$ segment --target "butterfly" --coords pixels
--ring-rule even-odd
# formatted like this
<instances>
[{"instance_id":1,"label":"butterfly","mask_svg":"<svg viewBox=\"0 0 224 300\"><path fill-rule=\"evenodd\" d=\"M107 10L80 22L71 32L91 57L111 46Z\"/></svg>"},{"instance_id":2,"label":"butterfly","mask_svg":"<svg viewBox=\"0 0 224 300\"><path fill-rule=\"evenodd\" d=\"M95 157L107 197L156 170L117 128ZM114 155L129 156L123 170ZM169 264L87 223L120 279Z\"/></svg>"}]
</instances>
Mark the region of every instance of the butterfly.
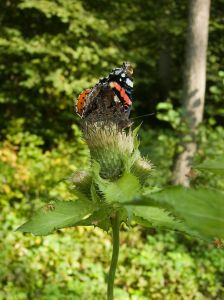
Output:
<instances>
[{"instance_id":1,"label":"butterfly","mask_svg":"<svg viewBox=\"0 0 224 300\"><path fill-rule=\"evenodd\" d=\"M111 71L107 77L101 78L95 86L89 89L82 91L78 97L76 103L76 111L79 116L84 119L92 114L97 115L109 114L118 113L122 113L128 116L130 112L132 104L133 82L132 76L133 74L133 69L130 63L126 62L119 68L116 68Z\"/></svg>"}]
</instances>

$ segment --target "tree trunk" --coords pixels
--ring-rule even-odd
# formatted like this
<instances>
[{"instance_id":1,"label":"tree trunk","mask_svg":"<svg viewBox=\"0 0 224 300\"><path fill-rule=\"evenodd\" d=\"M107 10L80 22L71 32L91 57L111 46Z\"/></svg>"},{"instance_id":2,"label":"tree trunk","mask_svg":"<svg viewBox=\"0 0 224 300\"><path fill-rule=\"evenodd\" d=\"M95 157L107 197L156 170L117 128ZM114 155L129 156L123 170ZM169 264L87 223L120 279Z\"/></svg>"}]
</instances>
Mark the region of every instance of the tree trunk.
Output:
<instances>
[{"instance_id":1,"label":"tree trunk","mask_svg":"<svg viewBox=\"0 0 224 300\"><path fill-rule=\"evenodd\" d=\"M208 38L209 15L210 7L210 0L189 0L189 18L186 51L186 64L184 73L183 96L183 118L187 125L188 130L185 134L189 135L191 138L189 142L184 142L184 136L182 136L182 144L184 148L183 152L178 157L175 163L173 174L173 184L180 184L184 186L189 186L189 179L188 175L191 167L191 162L197 149L197 147L195 139L198 125L202 122L203 116L205 91L206 79L206 57Z\"/></svg>"}]
</instances>

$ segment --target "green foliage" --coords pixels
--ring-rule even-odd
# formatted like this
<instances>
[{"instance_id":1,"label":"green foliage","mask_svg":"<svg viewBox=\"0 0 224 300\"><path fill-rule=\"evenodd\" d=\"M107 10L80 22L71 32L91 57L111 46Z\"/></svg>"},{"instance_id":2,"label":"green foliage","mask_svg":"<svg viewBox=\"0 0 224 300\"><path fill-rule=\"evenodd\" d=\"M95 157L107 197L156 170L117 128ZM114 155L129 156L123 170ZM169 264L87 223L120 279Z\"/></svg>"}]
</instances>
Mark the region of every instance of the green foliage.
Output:
<instances>
[{"instance_id":1,"label":"green foliage","mask_svg":"<svg viewBox=\"0 0 224 300\"><path fill-rule=\"evenodd\" d=\"M140 147L141 153L149 158L153 162L153 166L152 175L148 181L151 186L161 186L167 185L171 177L172 173L172 168L173 160L177 146L178 140L171 130L166 130L161 128L156 130L153 129L141 130L140 135L141 142Z\"/></svg>"},{"instance_id":2,"label":"green foliage","mask_svg":"<svg viewBox=\"0 0 224 300\"><path fill-rule=\"evenodd\" d=\"M6 140L0 144L0 179L2 183L0 187L0 196L1 194L0 204L4 205L8 203L18 203L24 199L27 199L27 205L35 206L36 204L39 205L39 200L48 201L58 199L69 199L69 197L74 197L68 189L68 185L65 180L78 168L87 163L88 152L86 146L81 138L79 129L74 125L74 142L68 143L59 139L56 147L50 151L43 151L40 147L44 141L39 137L27 132L14 132L8 134Z\"/></svg>"},{"instance_id":3,"label":"green foliage","mask_svg":"<svg viewBox=\"0 0 224 300\"><path fill-rule=\"evenodd\" d=\"M183 220L185 225L194 231L202 237L214 239L217 238L224 239L224 212L223 205L224 193L218 191L206 189L197 189L197 190L178 187L171 187L161 191L153 193L146 193L146 199L149 198L149 205L152 205L150 198L153 200L153 205L158 206L158 205L172 212L178 218Z\"/></svg>"},{"instance_id":4,"label":"green foliage","mask_svg":"<svg viewBox=\"0 0 224 300\"><path fill-rule=\"evenodd\" d=\"M1 210L0 253L0 299L90 299L102 299L105 292L104 280L109 241L104 233L87 229L68 230L69 234L64 234L64 230L44 239L37 237L30 238L17 233L8 233L17 228L23 218L42 206L41 201L69 201L79 197L82 191L96 204L109 195L109 200L123 201L121 188L131 196L138 194L139 185L149 185L152 192L155 185L162 187L168 183L171 175L173 161L179 138L177 133L182 130L179 115L181 81L187 13L186 2L178 3L172 0L164 2L131 1L73 1L60 0L54 1L17 0L0 2L0 115L1 121L0 144L0 206ZM155 111L159 102L157 118L149 117L143 121L153 126L141 131L142 153L148 156L155 166L153 171L143 175L138 166L130 160L131 174L117 179L112 188L115 197L111 197L101 180L92 184L88 166L88 151L82 139L79 128L71 123L77 120L72 115L74 99L83 88L91 87L100 77L124 60L131 60L135 65L135 89L134 106L139 115ZM171 234L142 237L153 232L139 232L123 233L121 264L118 271L116 299L129 299L128 293L134 299L223 299L223 254L209 245L181 238ZM216 160L224 155L223 107L223 29L221 8L224 0L211 1L211 15L209 39L205 120L197 137L199 148L194 163L201 168L200 175L191 181L193 185L224 189L223 173L217 174L221 164L213 166ZM135 206L132 212L122 210L123 219L134 219L147 226L171 227L178 222L169 198L170 214L162 208ZM81 221L80 225L96 225L108 232L110 225L108 221L114 207L101 205L92 215ZM86 182L77 182L77 171L80 167L87 173ZM75 189L69 191L66 179L70 179ZM123 182L132 182L132 189L128 190ZM180 209L182 222L185 214ZM193 216L186 216L189 222ZM207 235L210 229L205 226ZM57 265L58 274L54 273Z\"/></svg>"},{"instance_id":5,"label":"green foliage","mask_svg":"<svg viewBox=\"0 0 224 300\"><path fill-rule=\"evenodd\" d=\"M79 143L69 143L60 141L58 147L46 152L42 151L39 145L40 139L23 135L20 140L16 135L9 137L11 142L7 141L1 145L1 179L4 183L1 187L1 221L2 225L0 233L0 298L7 299L14 298L24 300L28 297L46 300L50 299L55 300L60 298L75 299L102 299L105 294L105 281L111 247L108 235L97 229L81 228L61 230L53 235L42 238L29 236L18 233L13 234L8 232L16 229L24 218L35 208L40 206L38 199L45 200L60 198L66 200L71 200L74 196L74 192L68 191L65 182L60 180L70 175L70 173L86 164L86 150L81 139ZM185 298L203 297L208 299L221 300L224 296L222 285L224 263L222 250L216 249L210 244L193 240L171 233L161 233L155 234L151 231L143 231L137 227L121 234L122 246L116 282L115 295L117 299L153 299L164 298L171 299L180 297ZM111 208L107 207L97 211L84 223L85 219L80 225L96 225L108 231L108 219L111 213ZM165 143L154 139L153 132L149 132L151 153L158 154L157 159L166 165L171 162L168 156L162 160L164 151L169 151L161 146ZM170 216L158 219L160 211L154 208L150 212L151 216L157 216L157 225ZM94 202L100 201L96 188L92 186L92 198ZM141 210L136 206L141 215L149 211ZM75 126L76 140L80 133ZM161 185L165 178L160 177ZM167 140L171 140L171 136L167 135ZM168 172L168 167L164 167L164 171ZM165 144L171 147L171 142ZM154 181L154 177L149 178Z\"/></svg>"},{"instance_id":6,"label":"green foliage","mask_svg":"<svg viewBox=\"0 0 224 300\"><path fill-rule=\"evenodd\" d=\"M142 154L150 158L153 163L152 176L150 178L149 183L152 187L156 185L161 187L166 186L169 184L172 174L172 167L176 152L181 151L181 147L178 144L179 138L177 134L171 130L159 128L160 129L145 129L140 132L141 143L140 148ZM198 149L194 159L194 165L197 166L208 160L216 160L221 159L224 154L224 142L223 138L224 134L224 130L222 126L218 126L214 127L204 123L199 129L197 137ZM224 183L222 174L215 174L215 177L211 172L204 169L203 172L200 172L197 177L192 179L192 184L195 186L203 186L224 190Z\"/></svg>"},{"instance_id":7,"label":"green foliage","mask_svg":"<svg viewBox=\"0 0 224 300\"><path fill-rule=\"evenodd\" d=\"M224 238L224 211L222 208L224 193L218 191L200 188L196 190L192 189L186 189L178 187L166 188L156 192L151 188L146 188L139 181L137 176L132 173L132 167L139 159L139 144L136 140L136 136L139 128L136 128L133 132L129 129L128 133L118 128L114 124L90 123L86 125L89 129L84 132L90 149L92 163L89 171L92 176L89 182L93 181L89 188L89 201L81 192L78 196L79 200L74 202L56 202L54 210L46 212L46 209L34 215L30 221L18 229L21 231L42 235L46 235L50 233L55 229L80 225L88 213L90 215L88 219L84 221L85 225L94 225L102 227L101 222L104 221L104 228L108 228L110 222L110 218L118 211L122 211L123 216L120 220L128 224L135 215L135 220L149 227L158 227L162 226L167 229L174 229L206 239ZM111 165L109 161L109 167L105 165L108 160L125 162L120 166L119 175L119 179L111 178ZM101 166L106 171L103 173L104 179L101 175ZM82 181L76 181L77 186L82 185ZM152 169L147 169L149 176ZM128 165L126 161L132 161ZM139 205L144 205L140 209ZM97 150L93 152L92 148Z\"/></svg>"},{"instance_id":8,"label":"green foliage","mask_svg":"<svg viewBox=\"0 0 224 300\"><path fill-rule=\"evenodd\" d=\"M122 221L127 221L128 212L118 204L130 201L140 193L141 187L137 177L131 174L131 165L139 158L138 145L136 138L138 127L132 132L130 129L129 132L121 131L113 124L109 128L100 124L92 124L94 130L88 129L86 135L91 154L92 161L92 165L88 173L75 173L72 180L75 183L79 190L83 190L85 184L85 195L76 191L77 200L73 202L56 202L50 205L49 209L44 208L33 216L30 221L21 226L18 230L25 232L30 232L36 235L45 235L50 234L54 230L65 227L76 226L81 224L98 226L106 230L110 222L110 218L115 209L121 210L122 214ZM123 162L123 168L120 168L119 173L120 175L118 179L111 181L110 173L114 171L104 163L112 159L113 161L120 160ZM108 179L102 178L100 174L102 165L108 174L103 173ZM97 151L91 152L92 148L97 148ZM98 159L99 163L93 160ZM89 193L87 190L89 187ZM87 176L88 180L85 179Z\"/></svg>"},{"instance_id":9,"label":"green foliage","mask_svg":"<svg viewBox=\"0 0 224 300\"><path fill-rule=\"evenodd\" d=\"M124 203L131 200L135 197L140 193L141 187L139 183L137 178L133 175L129 173L124 173L122 177L117 180L113 182L105 181L107 180L98 179L97 182L98 186L100 190L103 194L105 198L105 201L109 203Z\"/></svg>"},{"instance_id":10,"label":"green foliage","mask_svg":"<svg viewBox=\"0 0 224 300\"><path fill-rule=\"evenodd\" d=\"M21 221L20 213L24 208L24 203L18 205L13 210L8 204L1 213L2 225L0 235L0 299L14 299L25 300L29 297L43 300L72 299L103 299L105 294L105 280L110 258L111 246L111 241L108 234L98 229L79 227L75 229L67 229L46 237L31 237L20 233L9 234L9 230L16 228ZM185 238L178 234L146 231L139 227L135 227L130 230L122 230L121 235L122 243L116 280L115 298L119 300L130 299L140 300L145 299L186 299L199 297L214 300L220 300L224 298L223 277L224 262L222 249L215 249L214 245Z\"/></svg>"},{"instance_id":11,"label":"green foliage","mask_svg":"<svg viewBox=\"0 0 224 300\"><path fill-rule=\"evenodd\" d=\"M43 136L44 140L51 144L58 135L70 136L71 132L65 127L73 122L72 110L74 94L78 95L83 89L95 84L99 76L99 71L108 71L108 59L117 62L120 51L113 46L113 42L105 43L106 34L109 29L107 20L99 18L85 8L83 1L38 1L34 0L30 1L22 0L13 3L9 2L2 4L1 23L2 21L0 44L2 49L0 53L1 59L0 65L2 86L0 94L1 108L7 108L7 114L3 113L0 118L5 117L7 121L13 118L23 118L25 128L36 134ZM3 122L3 127L7 133L9 123ZM44 130L40 127L44 121ZM28 31L26 25L30 24Z\"/></svg>"},{"instance_id":12,"label":"green foliage","mask_svg":"<svg viewBox=\"0 0 224 300\"><path fill-rule=\"evenodd\" d=\"M224 161L223 157L221 157L214 160L207 160L200 164L194 166L196 169L201 170L207 170L215 174L219 174L224 175Z\"/></svg>"},{"instance_id":13,"label":"green foliage","mask_svg":"<svg viewBox=\"0 0 224 300\"><path fill-rule=\"evenodd\" d=\"M139 206L135 205L137 206L131 206L132 208L133 213L135 217L136 222L137 222L142 225L150 228L151 227L158 228L156 227L161 227L167 229L177 230L182 231L187 231L183 224L182 224L180 220L175 220L175 218L168 212L167 212L163 209L157 207L149 206ZM145 205L147 205L146 202Z\"/></svg>"},{"instance_id":14,"label":"green foliage","mask_svg":"<svg viewBox=\"0 0 224 300\"><path fill-rule=\"evenodd\" d=\"M1 139L7 135L11 122L17 119L22 119L24 130L42 137L46 147L50 147L58 136L71 138L71 125L73 121L72 110L74 98L85 88L91 87L98 80L99 76L106 74L110 69L124 60L130 60L136 65L135 80L135 106L140 115L146 111L155 112L156 105L160 102L165 102L168 98L172 100L174 109L179 107L180 100L181 78L180 74L183 67L184 42L186 29L187 11L186 3L177 3L172 0L160 3L155 3L133 0L132 5L126 0L121 3L116 0L112 2L100 1L70 0L47 1L27 0L17 0L15 1L2 1L0 5L0 20L1 24L0 39L0 74L1 88L0 95ZM222 20L219 12L222 5L222 0L212 2L208 59L208 87L206 111L205 117L219 125L223 112L220 102L223 97L223 64ZM175 109L169 112L169 117L176 125ZM147 118L144 123L154 124L155 118Z\"/></svg>"},{"instance_id":15,"label":"green foliage","mask_svg":"<svg viewBox=\"0 0 224 300\"><path fill-rule=\"evenodd\" d=\"M216 126L215 128L212 126L202 126L199 131L198 138L199 148L195 158L195 166L208 160L217 160L223 157L224 141L223 139L224 129L222 126ZM208 170L203 170L203 172L200 172L200 176L195 179L193 183L197 186L202 185L206 187L210 186L212 188L224 190L224 184L223 175L216 172L215 177L213 173Z\"/></svg>"},{"instance_id":16,"label":"green foliage","mask_svg":"<svg viewBox=\"0 0 224 300\"><path fill-rule=\"evenodd\" d=\"M48 235L54 231L62 228L69 227L73 227L88 215L94 211L94 207L92 203L87 199L83 195L82 198L75 201L62 201L49 204L42 209L33 216L31 220L21 226L16 230L23 232L29 232L35 235Z\"/></svg>"},{"instance_id":17,"label":"green foliage","mask_svg":"<svg viewBox=\"0 0 224 300\"><path fill-rule=\"evenodd\" d=\"M156 108L157 110L157 118L160 120L165 121L170 123L173 128L179 131L180 130L180 126L183 126L180 112L176 111L173 107L172 103L170 102L159 102Z\"/></svg>"}]
</instances>

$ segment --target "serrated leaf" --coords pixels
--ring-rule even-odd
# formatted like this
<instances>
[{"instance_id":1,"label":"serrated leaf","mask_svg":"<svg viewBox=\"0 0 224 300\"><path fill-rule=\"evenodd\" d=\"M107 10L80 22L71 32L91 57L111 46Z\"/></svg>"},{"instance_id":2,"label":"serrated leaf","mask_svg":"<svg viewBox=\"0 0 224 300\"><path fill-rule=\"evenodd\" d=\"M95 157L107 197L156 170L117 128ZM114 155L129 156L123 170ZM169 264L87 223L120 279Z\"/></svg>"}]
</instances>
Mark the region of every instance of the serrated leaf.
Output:
<instances>
[{"instance_id":1,"label":"serrated leaf","mask_svg":"<svg viewBox=\"0 0 224 300\"><path fill-rule=\"evenodd\" d=\"M101 178L98 178L97 183L100 190L103 194L107 203L111 203L115 202L122 203L129 201L130 201L139 194L141 187L137 177L130 173L124 173L119 179L113 182L108 181Z\"/></svg>"},{"instance_id":2,"label":"serrated leaf","mask_svg":"<svg viewBox=\"0 0 224 300\"><path fill-rule=\"evenodd\" d=\"M159 192L149 194L148 199L151 206L152 202L150 198L154 201L154 205L156 205L170 210L172 214L183 220L189 228L193 230L198 232L202 238L224 238L224 194L218 191L205 189L201 188L196 190L194 189L188 189L180 187L171 187Z\"/></svg>"},{"instance_id":3,"label":"serrated leaf","mask_svg":"<svg viewBox=\"0 0 224 300\"><path fill-rule=\"evenodd\" d=\"M101 199L97 193L96 189L94 184L92 183L90 191L91 193L91 198L94 203L100 203Z\"/></svg>"},{"instance_id":4,"label":"serrated leaf","mask_svg":"<svg viewBox=\"0 0 224 300\"><path fill-rule=\"evenodd\" d=\"M223 174L224 176L224 158L222 157L218 158L220 159L212 160L207 160L204 162L200 164L194 166L194 168L198 169L199 170L203 170L210 171L216 174Z\"/></svg>"},{"instance_id":5,"label":"serrated leaf","mask_svg":"<svg viewBox=\"0 0 224 300\"><path fill-rule=\"evenodd\" d=\"M191 229L191 231L187 229L185 225L182 221L175 218L168 212L161 208L150 206L131 206L133 212L135 216L135 220L140 224L147 227L152 227L156 228L161 227L165 229L169 229L181 231L195 235Z\"/></svg>"},{"instance_id":6,"label":"serrated leaf","mask_svg":"<svg viewBox=\"0 0 224 300\"><path fill-rule=\"evenodd\" d=\"M87 201L77 200L75 201L58 201L50 206L46 206L40 210L27 222L18 228L17 230L23 232L27 232L32 233L35 235L48 235L55 230L63 228L68 227L76 226L77 223L84 219L84 218L95 210L93 202Z\"/></svg>"}]
</instances>

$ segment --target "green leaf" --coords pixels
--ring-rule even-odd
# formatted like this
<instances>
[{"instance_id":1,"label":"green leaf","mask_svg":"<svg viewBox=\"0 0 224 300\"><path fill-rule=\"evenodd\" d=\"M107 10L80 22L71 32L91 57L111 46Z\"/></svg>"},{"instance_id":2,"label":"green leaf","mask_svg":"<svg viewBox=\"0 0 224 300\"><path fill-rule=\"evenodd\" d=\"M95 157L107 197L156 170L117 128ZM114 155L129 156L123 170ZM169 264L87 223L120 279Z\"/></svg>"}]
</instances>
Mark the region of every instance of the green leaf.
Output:
<instances>
[{"instance_id":1,"label":"green leaf","mask_svg":"<svg viewBox=\"0 0 224 300\"><path fill-rule=\"evenodd\" d=\"M125 172L118 180L117 180L113 182L108 181L98 177L97 182L99 188L104 195L106 202L109 203L115 202L122 203L129 201L130 201L138 195L140 191L141 187L137 177L130 173Z\"/></svg>"},{"instance_id":2,"label":"green leaf","mask_svg":"<svg viewBox=\"0 0 224 300\"><path fill-rule=\"evenodd\" d=\"M91 215L87 218L81 221L76 224L78 226L95 226L100 228L107 232L110 229L111 225L111 217L114 213L115 211L119 211L120 217L120 221L123 222L127 223L129 218L128 210L124 207L116 204L111 205L104 202L94 211L92 215Z\"/></svg>"},{"instance_id":3,"label":"green leaf","mask_svg":"<svg viewBox=\"0 0 224 300\"><path fill-rule=\"evenodd\" d=\"M51 204L44 207L39 211L27 222L18 228L17 230L23 232L27 232L32 233L35 235L48 235L55 230L67 227L77 226L75 225L82 220L94 211L94 206L92 202L80 200L74 201L58 201L51 205Z\"/></svg>"},{"instance_id":4,"label":"green leaf","mask_svg":"<svg viewBox=\"0 0 224 300\"><path fill-rule=\"evenodd\" d=\"M133 132L133 136L136 137L137 137L139 131L142 125L142 121L139 125L134 128L132 132Z\"/></svg>"},{"instance_id":5,"label":"green leaf","mask_svg":"<svg viewBox=\"0 0 224 300\"><path fill-rule=\"evenodd\" d=\"M95 211L94 211L92 215L91 215L87 218L77 223L77 226L95 226L100 228L104 230L104 231L108 231L111 225L110 218L111 212L112 214L113 209L112 207L106 204L104 204Z\"/></svg>"},{"instance_id":6,"label":"green leaf","mask_svg":"<svg viewBox=\"0 0 224 300\"><path fill-rule=\"evenodd\" d=\"M142 123L141 123L135 128L134 129L132 133L134 138L134 147L135 151L134 152L134 158L133 156L134 160L137 155L138 157L139 152L138 150L140 143L140 142L138 138L138 133L141 127Z\"/></svg>"},{"instance_id":7,"label":"green leaf","mask_svg":"<svg viewBox=\"0 0 224 300\"><path fill-rule=\"evenodd\" d=\"M101 199L97 193L95 185L92 183L90 191L91 193L91 198L94 203L100 203Z\"/></svg>"},{"instance_id":8,"label":"green leaf","mask_svg":"<svg viewBox=\"0 0 224 300\"><path fill-rule=\"evenodd\" d=\"M224 238L224 194L218 191L205 189L201 188L196 190L192 189L188 189L180 187L171 187L159 192L149 194L148 196L149 205L152 205L152 201L155 205L170 210L171 213L177 217L183 220L188 227L194 231L197 231L202 238Z\"/></svg>"},{"instance_id":9,"label":"green leaf","mask_svg":"<svg viewBox=\"0 0 224 300\"><path fill-rule=\"evenodd\" d=\"M187 233L192 235L197 236L197 232L195 232L186 226L184 222L182 220L175 218L172 214L165 210L161 208L150 206L130 206L135 217L135 221L140 224L147 227L160 228L175 230Z\"/></svg>"},{"instance_id":10,"label":"green leaf","mask_svg":"<svg viewBox=\"0 0 224 300\"><path fill-rule=\"evenodd\" d=\"M161 102L159 103L158 103L156 107L158 111L159 110L161 109L162 110L168 110L173 109L173 107L172 103L168 102Z\"/></svg>"},{"instance_id":11,"label":"green leaf","mask_svg":"<svg viewBox=\"0 0 224 300\"><path fill-rule=\"evenodd\" d=\"M224 176L224 158L222 157L218 158L220 159L212 160L207 160L204 162L200 164L194 166L194 168L198 169L199 170L205 170L210 171L216 174L223 174Z\"/></svg>"}]
</instances>

